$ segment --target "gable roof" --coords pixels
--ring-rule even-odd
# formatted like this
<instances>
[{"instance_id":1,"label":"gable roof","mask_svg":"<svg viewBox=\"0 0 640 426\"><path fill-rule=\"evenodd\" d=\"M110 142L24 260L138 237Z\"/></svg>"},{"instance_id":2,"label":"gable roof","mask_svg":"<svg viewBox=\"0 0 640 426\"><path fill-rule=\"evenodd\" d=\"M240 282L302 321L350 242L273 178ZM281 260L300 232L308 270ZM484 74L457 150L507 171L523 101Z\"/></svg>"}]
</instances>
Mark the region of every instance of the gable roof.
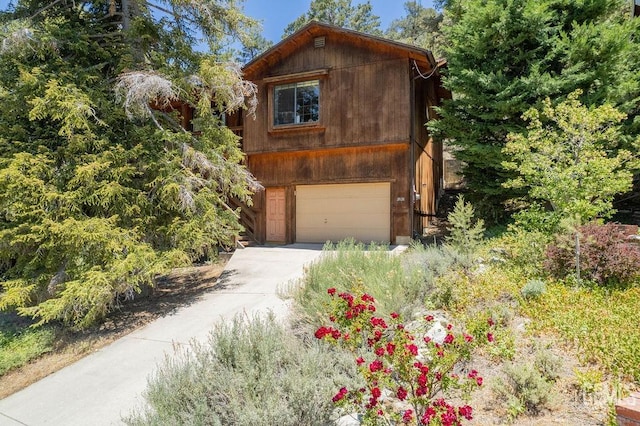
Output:
<instances>
[{"instance_id":1,"label":"gable roof","mask_svg":"<svg viewBox=\"0 0 640 426\"><path fill-rule=\"evenodd\" d=\"M338 35L343 41L369 48L373 50L384 51L396 56L405 56L409 59L415 60L421 69L431 72L438 65L431 51L414 46L340 27L316 21L312 21L288 37L282 40L246 64L243 68L244 73L248 78L277 63L294 52L300 46L313 41L317 37L332 35Z\"/></svg>"}]
</instances>

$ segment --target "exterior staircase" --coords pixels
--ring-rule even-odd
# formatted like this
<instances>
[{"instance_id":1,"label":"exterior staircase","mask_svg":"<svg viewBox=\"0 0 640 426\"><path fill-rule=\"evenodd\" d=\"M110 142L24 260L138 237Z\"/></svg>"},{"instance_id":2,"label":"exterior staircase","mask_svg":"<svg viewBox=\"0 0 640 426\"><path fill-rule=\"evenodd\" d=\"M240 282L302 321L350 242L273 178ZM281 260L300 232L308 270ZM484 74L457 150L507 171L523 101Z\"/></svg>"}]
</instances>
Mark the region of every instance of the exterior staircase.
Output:
<instances>
[{"instance_id":1,"label":"exterior staircase","mask_svg":"<svg viewBox=\"0 0 640 426\"><path fill-rule=\"evenodd\" d=\"M259 243L257 236L257 213L256 211L239 200L234 198L229 200L229 206L234 210L239 211L239 221L244 229L236 240L236 248L243 248L249 246L258 245Z\"/></svg>"}]
</instances>

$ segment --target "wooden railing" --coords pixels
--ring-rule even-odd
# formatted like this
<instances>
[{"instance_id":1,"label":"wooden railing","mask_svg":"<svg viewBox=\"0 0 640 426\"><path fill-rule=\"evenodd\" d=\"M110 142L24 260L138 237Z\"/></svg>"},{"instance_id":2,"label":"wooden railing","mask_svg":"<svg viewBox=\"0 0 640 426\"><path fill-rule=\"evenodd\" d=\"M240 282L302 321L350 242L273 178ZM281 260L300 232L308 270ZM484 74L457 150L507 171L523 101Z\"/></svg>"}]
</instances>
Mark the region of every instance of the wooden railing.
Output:
<instances>
[{"instance_id":1,"label":"wooden railing","mask_svg":"<svg viewBox=\"0 0 640 426\"><path fill-rule=\"evenodd\" d=\"M239 220L241 225L244 227L245 231L244 232L247 237L254 241L258 242L257 233L257 212L239 200L235 199L229 199L229 206L235 210L240 209L240 215Z\"/></svg>"}]
</instances>

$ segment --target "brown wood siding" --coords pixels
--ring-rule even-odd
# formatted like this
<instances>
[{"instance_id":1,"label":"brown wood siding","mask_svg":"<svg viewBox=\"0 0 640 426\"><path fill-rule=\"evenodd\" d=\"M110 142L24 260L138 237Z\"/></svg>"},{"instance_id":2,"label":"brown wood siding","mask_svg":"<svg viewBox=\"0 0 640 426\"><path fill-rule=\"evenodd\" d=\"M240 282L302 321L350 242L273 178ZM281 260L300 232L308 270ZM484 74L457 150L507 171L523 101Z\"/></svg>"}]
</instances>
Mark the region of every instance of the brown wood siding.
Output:
<instances>
[{"instance_id":1,"label":"brown wood siding","mask_svg":"<svg viewBox=\"0 0 640 426\"><path fill-rule=\"evenodd\" d=\"M290 74L324 69L329 69L328 73L320 78L320 119L317 128L290 128L286 130L269 129L273 106L269 102L269 93L277 83L266 83L261 80L255 81L259 91L259 104L255 120L248 118L244 120L243 135L243 147L246 154L306 150L351 146L384 144L404 141L408 143L410 126L409 91L409 65L406 58L383 59L380 54L366 51L362 52L352 47L328 43L324 48L302 48L280 66L270 72L269 76Z\"/></svg>"},{"instance_id":2,"label":"brown wood siding","mask_svg":"<svg viewBox=\"0 0 640 426\"><path fill-rule=\"evenodd\" d=\"M295 185L368 182L391 182L391 223L392 236L410 236L410 177L406 170L409 159L408 145L400 142L382 147L358 147L284 153L271 153L252 155L248 156L248 166L256 178L266 187L274 187L285 186L289 189L287 213L288 233L287 242L295 241Z\"/></svg>"}]
</instances>

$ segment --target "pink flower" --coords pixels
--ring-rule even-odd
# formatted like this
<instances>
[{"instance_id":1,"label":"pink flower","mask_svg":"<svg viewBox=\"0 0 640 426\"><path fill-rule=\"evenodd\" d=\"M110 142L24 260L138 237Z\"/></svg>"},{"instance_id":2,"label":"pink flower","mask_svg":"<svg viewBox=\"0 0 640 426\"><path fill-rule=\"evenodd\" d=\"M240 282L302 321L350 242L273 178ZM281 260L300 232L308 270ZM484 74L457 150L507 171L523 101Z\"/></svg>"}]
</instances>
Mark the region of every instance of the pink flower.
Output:
<instances>
[{"instance_id":1,"label":"pink flower","mask_svg":"<svg viewBox=\"0 0 640 426\"><path fill-rule=\"evenodd\" d=\"M383 347L379 347L375 349L375 354L378 356L383 356L385 352L385 349Z\"/></svg>"},{"instance_id":2,"label":"pink flower","mask_svg":"<svg viewBox=\"0 0 640 426\"><path fill-rule=\"evenodd\" d=\"M413 417L413 412L410 408L403 413L402 419L404 423L409 423L412 421Z\"/></svg>"},{"instance_id":3,"label":"pink flower","mask_svg":"<svg viewBox=\"0 0 640 426\"><path fill-rule=\"evenodd\" d=\"M483 382L483 378L481 377L477 377L476 380L476 382L478 386L482 386Z\"/></svg>"},{"instance_id":4,"label":"pink flower","mask_svg":"<svg viewBox=\"0 0 640 426\"><path fill-rule=\"evenodd\" d=\"M454 339L454 336L450 333L446 335L443 341L444 344L449 344L453 343Z\"/></svg>"},{"instance_id":5,"label":"pink flower","mask_svg":"<svg viewBox=\"0 0 640 426\"><path fill-rule=\"evenodd\" d=\"M422 424L428 425L431 421L436 415L437 414L434 408L430 406L429 406L421 419Z\"/></svg>"},{"instance_id":6,"label":"pink flower","mask_svg":"<svg viewBox=\"0 0 640 426\"><path fill-rule=\"evenodd\" d=\"M478 377L478 371L474 369L468 373L468 378L474 378Z\"/></svg>"},{"instance_id":7,"label":"pink flower","mask_svg":"<svg viewBox=\"0 0 640 426\"><path fill-rule=\"evenodd\" d=\"M494 337L492 333L487 333L487 338L488 342L492 342L494 341Z\"/></svg>"},{"instance_id":8,"label":"pink flower","mask_svg":"<svg viewBox=\"0 0 640 426\"><path fill-rule=\"evenodd\" d=\"M365 361L363 357L358 357L356 360L357 365L362 365Z\"/></svg>"},{"instance_id":9,"label":"pink flower","mask_svg":"<svg viewBox=\"0 0 640 426\"><path fill-rule=\"evenodd\" d=\"M334 296L336 292L336 289L334 288L329 288L328 290L327 288L327 292L330 296Z\"/></svg>"},{"instance_id":10,"label":"pink flower","mask_svg":"<svg viewBox=\"0 0 640 426\"><path fill-rule=\"evenodd\" d=\"M465 342L469 343L473 341L473 337L471 335L465 334L464 333L464 338Z\"/></svg>"}]
</instances>

